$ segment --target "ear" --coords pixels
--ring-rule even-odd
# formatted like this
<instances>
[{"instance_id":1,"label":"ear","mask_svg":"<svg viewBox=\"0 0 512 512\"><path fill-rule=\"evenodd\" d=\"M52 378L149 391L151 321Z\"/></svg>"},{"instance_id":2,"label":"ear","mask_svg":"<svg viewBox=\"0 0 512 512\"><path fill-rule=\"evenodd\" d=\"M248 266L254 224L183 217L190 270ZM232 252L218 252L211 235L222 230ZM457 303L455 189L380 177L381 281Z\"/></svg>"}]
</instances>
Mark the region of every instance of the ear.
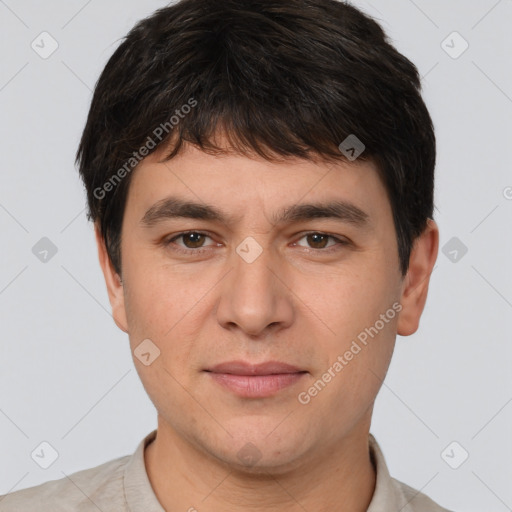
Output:
<instances>
[{"instance_id":1,"label":"ear","mask_svg":"<svg viewBox=\"0 0 512 512\"><path fill-rule=\"evenodd\" d=\"M112 316L117 326L123 331L128 333L127 322L124 298L124 291L120 276L115 270L106 249L105 242L101 234L99 226L95 223L95 235L100 265L102 269L107 288L109 299L112 309Z\"/></svg>"},{"instance_id":2,"label":"ear","mask_svg":"<svg viewBox=\"0 0 512 512\"><path fill-rule=\"evenodd\" d=\"M425 306L430 278L438 254L439 238L439 231L437 225L432 219L428 219L426 228L423 232L415 241L410 255L408 271L403 282L402 292L400 302L402 306L398 319L397 326L397 332L399 335L406 336L410 335L417 331L421 315Z\"/></svg>"}]
</instances>

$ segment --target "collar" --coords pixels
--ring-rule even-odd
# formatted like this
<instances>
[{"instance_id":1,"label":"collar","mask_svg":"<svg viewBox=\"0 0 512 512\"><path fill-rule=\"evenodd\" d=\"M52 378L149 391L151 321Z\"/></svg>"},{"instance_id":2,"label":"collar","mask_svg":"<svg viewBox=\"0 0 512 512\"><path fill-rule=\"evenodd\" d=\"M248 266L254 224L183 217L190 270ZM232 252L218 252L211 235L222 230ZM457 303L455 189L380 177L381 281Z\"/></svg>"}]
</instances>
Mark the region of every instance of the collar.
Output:
<instances>
[{"instance_id":1,"label":"collar","mask_svg":"<svg viewBox=\"0 0 512 512\"><path fill-rule=\"evenodd\" d=\"M376 472L376 483L374 493L367 512L381 512L385 510L395 511L402 510L404 500L399 490L394 484L394 482L390 474L381 449L374 436L370 432L369 437L369 445L370 457ZM408 508L404 508L402 512L407 512Z\"/></svg>"},{"instance_id":2,"label":"collar","mask_svg":"<svg viewBox=\"0 0 512 512\"><path fill-rule=\"evenodd\" d=\"M156 437L157 430L155 429L144 438L139 444L136 450L129 460L125 468L123 480L124 494L127 507L130 512L165 512L157 498L149 480L145 465L144 456L144 451L147 445L151 443Z\"/></svg>"}]
</instances>

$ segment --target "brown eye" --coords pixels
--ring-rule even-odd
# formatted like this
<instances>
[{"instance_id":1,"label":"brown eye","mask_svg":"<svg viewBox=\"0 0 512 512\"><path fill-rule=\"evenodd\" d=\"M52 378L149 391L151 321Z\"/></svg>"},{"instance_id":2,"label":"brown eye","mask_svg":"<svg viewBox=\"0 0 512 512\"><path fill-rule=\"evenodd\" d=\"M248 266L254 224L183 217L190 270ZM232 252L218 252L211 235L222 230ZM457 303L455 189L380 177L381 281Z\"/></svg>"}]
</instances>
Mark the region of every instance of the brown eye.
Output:
<instances>
[{"instance_id":1,"label":"brown eye","mask_svg":"<svg viewBox=\"0 0 512 512\"><path fill-rule=\"evenodd\" d=\"M321 234L315 233L313 234L306 235L308 242L312 247L312 248L319 249L325 248L328 242L329 237L330 236Z\"/></svg>"},{"instance_id":2,"label":"brown eye","mask_svg":"<svg viewBox=\"0 0 512 512\"><path fill-rule=\"evenodd\" d=\"M202 233L192 232L183 234L178 238L182 238L184 243L185 247L192 249L202 247L205 237Z\"/></svg>"},{"instance_id":3,"label":"brown eye","mask_svg":"<svg viewBox=\"0 0 512 512\"><path fill-rule=\"evenodd\" d=\"M339 246L349 244L344 240L339 238L325 233L317 232L312 232L304 235L300 240L306 240L307 245L299 244L297 241L297 245L308 248L317 250L321 250L325 249L324 253L331 249L335 249ZM332 241L334 243L329 243Z\"/></svg>"},{"instance_id":4,"label":"brown eye","mask_svg":"<svg viewBox=\"0 0 512 512\"><path fill-rule=\"evenodd\" d=\"M205 233L193 231L188 232L183 232L163 242L165 246L177 252L191 253L197 253L211 249L216 244L205 245L205 239L211 239L211 237Z\"/></svg>"}]
</instances>

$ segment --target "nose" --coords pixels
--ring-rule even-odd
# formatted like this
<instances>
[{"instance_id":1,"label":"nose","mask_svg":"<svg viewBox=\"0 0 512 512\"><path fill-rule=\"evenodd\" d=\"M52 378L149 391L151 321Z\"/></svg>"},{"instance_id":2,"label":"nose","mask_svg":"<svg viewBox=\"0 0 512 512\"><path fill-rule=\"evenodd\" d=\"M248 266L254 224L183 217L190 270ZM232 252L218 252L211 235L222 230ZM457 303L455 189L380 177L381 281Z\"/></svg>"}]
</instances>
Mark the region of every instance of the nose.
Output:
<instances>
[{"instance_id":1,"label":"nose","mask_svg":"<svg viewBox=\"0 0 512 512\"><path fill-rule=\"evenodd\" d=\"M225 328L231 330L238 328L246 334L254 337L263 336L270 331L275 331L290 326L293 320L294 312L291 292L288 286L279 261L277 255L273 255L269 248L265 248L254 261L243 257L234 251L231 260L233 267L223 282L217 312L217 318L220 325Z\"/></svg>"}]
</instances>

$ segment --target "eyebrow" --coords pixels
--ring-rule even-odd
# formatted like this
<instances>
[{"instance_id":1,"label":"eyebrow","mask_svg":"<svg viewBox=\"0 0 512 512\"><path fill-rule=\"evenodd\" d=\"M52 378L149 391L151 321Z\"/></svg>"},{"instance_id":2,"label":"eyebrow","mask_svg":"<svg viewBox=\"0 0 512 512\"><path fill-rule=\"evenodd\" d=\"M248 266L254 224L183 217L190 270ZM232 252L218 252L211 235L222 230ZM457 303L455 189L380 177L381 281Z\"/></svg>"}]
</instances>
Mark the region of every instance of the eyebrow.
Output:
<instances>
[{"instance_id":1,"label":"eyebrow","mask_svg":"<svg viewBox=\"0 0 512 512\"><path fill-rule=\"evenodd\" d=\"M333 201L292 205L283 209L272 217L272 223L277 224L291 223L322 218L330 218L339 220L361 228L369 225L370 216L354 204L344 200L335 200ZM181 199L177 197L168 197L159 201L149 208L141 219L141 224L148 228L166 220L177 218L197 219L230 224L235 224L240 217L226 214L214 206Z\"/></svg>"}]
</instances>

